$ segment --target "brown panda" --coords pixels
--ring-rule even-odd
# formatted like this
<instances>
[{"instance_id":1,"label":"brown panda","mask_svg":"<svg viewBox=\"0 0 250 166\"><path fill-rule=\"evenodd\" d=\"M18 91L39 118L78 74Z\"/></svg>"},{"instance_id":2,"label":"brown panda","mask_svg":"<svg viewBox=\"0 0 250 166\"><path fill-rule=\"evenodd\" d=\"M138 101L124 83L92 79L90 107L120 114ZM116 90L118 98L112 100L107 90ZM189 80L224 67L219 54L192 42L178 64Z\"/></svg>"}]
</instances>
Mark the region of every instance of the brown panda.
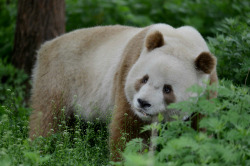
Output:
<instances>
[{"instance_id":1,"label":"brown panda","mask_svg":"<svg viewBox=\"0 0 250 166\"><path fill-rule=\"evenodd\" d=\"M77 30L66 34L44 44L38 52L37 60L33 72L33 84L31 100L31 105L33 111L30 117L30 137L34 138L40 135L47 136L51 129L56 131L62 115L61 107L65 107L65 116L70 119L74 114L79 115L83 120L88 121L98 118L102 121L106 121L110 114L112 114L112 121L110 125L110 148L112 160L120 160L120 152L124 147L124 143L136 137L149 138L150 133L140 133L141 127L152 122L152 119L160 113L164 116L166 121L170 121L172 115L186 116L179 111L167 109L169 104L175 102L183 101L194 95L186 91L187 88L195 84L203 85L203 80L210 80L211 84L217 82L216 65L216 59L210 52L203 38L194 28L187 26L181 27L176 29L166 24L156 24L143 28L138 28L118 25L114 26L103 26ZM77 110L73 109L75 105L79 106Z\"/></svg>"}]
</instances>

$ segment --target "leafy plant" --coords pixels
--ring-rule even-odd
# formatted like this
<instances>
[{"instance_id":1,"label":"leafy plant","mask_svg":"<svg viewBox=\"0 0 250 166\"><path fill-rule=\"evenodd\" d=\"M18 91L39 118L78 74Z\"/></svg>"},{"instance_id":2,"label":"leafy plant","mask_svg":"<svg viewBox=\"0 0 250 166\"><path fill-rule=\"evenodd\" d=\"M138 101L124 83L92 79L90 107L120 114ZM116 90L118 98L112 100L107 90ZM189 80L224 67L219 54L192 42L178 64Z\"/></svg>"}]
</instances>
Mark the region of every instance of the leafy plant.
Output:
<instances>
[{"instance_id":1,"label":"leafy plant","mask_svg":"<svg viewBox=\"0 0 250 166\"><path fill-rule=\"evenodd\" d=\"M185 122L176 117L174 121L163 124L151 125L145 128L157 129L159 133L158 137L154 138L158 148L154 155L149 151L147 150L142 153L138 153L138 148L133 147L143 147L141 144L141 140L136 139L127 144L127 146L124 155L125 160L124 165L129 165L133 162L133 165L160 165L227 165L250 165L250 156L249 152L250 146L249 142L250 138L250 121L249 123L250 115L250 99L249 88L240 88L224 81L221 86L219 86L218 91L219 95L218 98L208 101L205 96L201 96L193 98L189 101L172 104L170 108L180 109L185 112L189 113L194 112L201 113L206 116L200 121L200 127L206 129L206 132L197 132L190 127L190 122ZM201 89L199 88L192 88L192 90L197 89Z\"/></svg>"},{"instance_id":2,"label":"leafy plant","mask_svg":"<svg viewBox=\"0 0 250 166\"><path fill-rule=\"evenodd\" d=\"M220 78L225 78L233 81L238 84L250 85L250 50L249 46L250 42L250 28L249 30L250 21L246 22L242 22L237 19L225 19L219 27L217 28L218 32L217 36L214 38L208 38L211 51L217 56L218 62L218 68L217 70Z\"/></svg>"}]
</instances>

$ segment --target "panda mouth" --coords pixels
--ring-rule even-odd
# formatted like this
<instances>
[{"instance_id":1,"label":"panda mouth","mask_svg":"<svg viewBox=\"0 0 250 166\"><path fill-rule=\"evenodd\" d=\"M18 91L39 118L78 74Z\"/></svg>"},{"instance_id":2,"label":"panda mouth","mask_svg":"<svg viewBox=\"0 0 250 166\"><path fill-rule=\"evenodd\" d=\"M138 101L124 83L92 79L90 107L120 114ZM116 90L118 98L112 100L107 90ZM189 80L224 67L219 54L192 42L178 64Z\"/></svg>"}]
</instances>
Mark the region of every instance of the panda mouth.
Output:
<instances>
[{"instance_id":1,"label":"panda mouth","mask_svg":"<svg viewBox=\"0 0 250 166\"><path fill-rule=\"evenodd\" d=\"M147 113L143 110L141 109L137 109L138 112L147 117L151 117L152 115Z\"/></svg>"}]
</instances>

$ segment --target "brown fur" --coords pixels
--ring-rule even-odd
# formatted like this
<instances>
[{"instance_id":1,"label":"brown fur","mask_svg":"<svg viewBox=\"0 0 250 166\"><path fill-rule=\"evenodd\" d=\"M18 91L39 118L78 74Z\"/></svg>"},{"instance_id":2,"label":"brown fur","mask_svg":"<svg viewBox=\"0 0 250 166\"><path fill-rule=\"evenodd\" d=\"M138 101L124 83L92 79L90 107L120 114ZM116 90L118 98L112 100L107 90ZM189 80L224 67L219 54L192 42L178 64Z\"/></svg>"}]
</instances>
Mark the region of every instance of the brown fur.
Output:
<instances>
[{"instance_id":1,"label":"brown fur","mask_svg":"<svg viewBox=\"0 0 250 166\"><path fill-rule=\"evenodd\" d=\"M168 105L175 102L176 100L175 96L172 90L169 94L163 93L164 95L164 99L165 101Z\"/></svg>"},{"instance_id":2,"label":"brown fur","mask_svg":"<svg viewBox=\"0 0 250 166\"><path fill-rule=\"evenodd\" d=\"M197 69L202 71L207 74L210 74L213 70L215 68L216 62L216 58L212 57L214 56L212 55L208 52L203 52L196 58L195 63L195 65Z\"/></svg>"},{"instance_id":3,"label":"brown fur","mask_svg":"<svg viewBox=\"0 0 250 166\"><path fill-rule=\"evenodd\" d=\"M155 31L155 32L149 35L146 40L146 46L149 52L150 51L154 49L160 47L164 45L164 40L163 36L159 31Z\"/></svg>"},{"instance_id":4,"label":"brown fur","mask_svg":"<svg viewBox=\"0 0 250 166\"><path fill-rule=\"evenodd\" d=\"M215 68L214 70L210 75L210 85L215 84L219 83L218 82L218 78L217 73ZM209 99L216 98L217 96L217 92L215 91L210 91L209 94Z\"/></svg>"},{"instance_id":5,"label":"brown fur","mask_svg":"<svg viewBox=\"0 0 250 166\"><path fill-rule=\"evenodd\" d=\"M144 133L140 133L141 128L147 123L138 118L132 111L128 102L126 98L124 89L126 76L133 65L137 60L139 58L141 50L143 45L138 45L138 43L143 43L143 40L146 35L147 29L145 29L133 38L128 44L124 51L122 59L120 63L120 67L114 79L114 84L116 88L114 94L116 94L115 99L115 109L113 115L112 121L110 127L110 144L111 158L114 162L121 159L120 151L124 151L125 143L136 137L143 137L146 141L150 136L150 132Z\"/></svg>"},{"instance_id":6,"label":"brown fur","mask_svg":"<svg viewBox=\"0 0 250 166\"><path fill-rule=\"evenodd\" d=\"M65 102L62 97L64 95L60 94L59 95L55 95L50 97L48 101L47 99L46 102L40 101L40 105L36 104L37 105L32 105L32 108L36 109L37 111L32 113L30 117L30 128L29 135L32 140L38 136L42 136L45 137L51 134L52 134L58 130L58 124L60 123L60 119L58 118L62 117L62 112L61 110L65 104ZM43 108L43 109L48 111L45 112L41 112L40 110L39 112L39 108ZM45 92L45 94L49 94L47 93ZM51 110L52 112L49 111ZM46 124L48 125L43 125Z\"/></svg>"},{"instance_id":7,"label":"brown fur","mask_svg":"<svg viewBox=\"0 0 250 166\"><path fill-rule=\"evenodd\" d=\"M137 80L135 84L135 90L138 91L139 91L142 86L144 85L143 80L144 79L146 78L147 80L149 77L150 76L146 75L142 78Z\"/></svg>"}]
</instances>

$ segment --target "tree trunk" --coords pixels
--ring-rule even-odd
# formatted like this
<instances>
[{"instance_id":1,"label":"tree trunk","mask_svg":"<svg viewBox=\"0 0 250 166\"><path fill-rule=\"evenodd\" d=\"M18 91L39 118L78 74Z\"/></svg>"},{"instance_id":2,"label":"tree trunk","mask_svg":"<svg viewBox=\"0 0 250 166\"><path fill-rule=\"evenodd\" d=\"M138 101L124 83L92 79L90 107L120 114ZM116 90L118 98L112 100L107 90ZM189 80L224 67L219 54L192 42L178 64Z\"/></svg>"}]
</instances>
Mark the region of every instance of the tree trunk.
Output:
<instances>
[{"instance_id":1,"label":"tree trunk","mask_svg":"<svg viewBox=\"0 0 250 166\"><path fill-rule=\"evenodd\" d=\"M36 58L36 51L40 48L41 44L47 40L51 39L65 32L65 0L18 0L18 12L16 26L15 38L14 43L14 47L12 61L15 66L20 69L24 69L25 72L30 75Z\"/></svg>"}]
</instances>

